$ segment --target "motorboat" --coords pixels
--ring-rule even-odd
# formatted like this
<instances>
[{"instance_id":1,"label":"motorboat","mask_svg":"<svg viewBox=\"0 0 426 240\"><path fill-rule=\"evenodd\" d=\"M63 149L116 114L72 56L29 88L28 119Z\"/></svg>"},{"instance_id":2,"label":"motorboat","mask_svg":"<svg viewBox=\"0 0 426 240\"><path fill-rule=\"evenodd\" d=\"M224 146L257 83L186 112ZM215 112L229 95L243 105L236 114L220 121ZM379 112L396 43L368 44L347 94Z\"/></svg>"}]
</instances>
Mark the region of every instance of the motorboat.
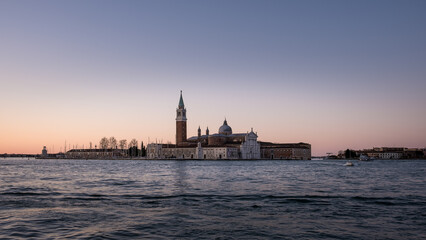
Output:
<instances>
[{"instance_id":1,"label":"motorboat","mask_svg":"<svg viewBox=\"0 0 426 240\"><path fill-rule=\"evenodd\" d=\"M353 163L348 161L348 162L345 163L344 166L354 166L354 164Z\"/></svg>"}]
</instances>

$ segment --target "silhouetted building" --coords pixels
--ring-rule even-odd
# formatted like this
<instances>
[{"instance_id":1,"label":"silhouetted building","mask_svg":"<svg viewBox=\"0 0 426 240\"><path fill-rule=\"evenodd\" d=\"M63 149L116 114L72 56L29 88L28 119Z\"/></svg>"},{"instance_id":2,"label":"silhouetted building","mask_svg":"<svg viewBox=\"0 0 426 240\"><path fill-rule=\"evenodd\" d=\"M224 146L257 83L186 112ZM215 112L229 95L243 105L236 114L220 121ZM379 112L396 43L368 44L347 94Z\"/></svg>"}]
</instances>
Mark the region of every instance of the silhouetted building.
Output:
<instances>
[{"instance_id":1,"label":"silhouetted building","mask_svg":"<svg viewBox=\"0 0 426 240\"><path fill-rule=\"evenodd\" d=\"M201 134L200 126L197 131L197 135L187 139L187 124L186 111L181 90L178 107L176 110L176 144L164 144L152 143L147 145L147 158L156 159L168 158L189 159L258 159L262 158L283 159L311 159L311 151L310 144L303 143L297 144L285 144L261 143L257 141L258 135L253 130L242 133L233 133L232 129L225 118L222 126L218 129L218 133L210 134L208 127L207 127L205 136ZM263 152L261 150L262 146Z\"/></svg>"},{"instance_id":2,"label":"silhouetted building","mask_svg":"<svg viewBox=\"0 0 426 240\"><path fill-rule=\"evenodd\" d=\"M307 143L280 143L260 142L261 148L261 157L267 159L275 159L296 160L311 160L311 145Z\"/></svg>"},{"instance_id":3,"label":"silhouetted building","mask_svg":"<svg viewBox=\"0 0 426 240\"><path fill-rule=\"evenodd\" d=\"M44 158L48 157L48 152L46 148L46 146L44 146L42 150L42 152L41 157L45 157Z\"/></svg>"},{"instance_id":4,"label":"silhouetted building","mask_svg":"<svg viewBox=\"0 0 426 240\"><path fill-rule=\"evenodd\" d=\"M128 157L128 150L126 149L123 150L119 149L72 149L65 153L65 157L67 158L74 159L93 159L112 158L119 158Z\"/></svg>"}]
</instances>

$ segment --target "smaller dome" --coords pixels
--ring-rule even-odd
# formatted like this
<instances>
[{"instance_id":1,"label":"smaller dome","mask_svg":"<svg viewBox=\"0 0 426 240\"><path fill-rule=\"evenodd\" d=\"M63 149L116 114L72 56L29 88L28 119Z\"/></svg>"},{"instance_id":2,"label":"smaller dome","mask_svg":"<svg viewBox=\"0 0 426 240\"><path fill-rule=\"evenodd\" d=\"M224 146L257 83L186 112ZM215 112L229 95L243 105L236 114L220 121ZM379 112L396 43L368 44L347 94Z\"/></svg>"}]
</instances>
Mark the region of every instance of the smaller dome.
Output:
<instances>
[{"instance_id":1,"label":"smaller dome","mask_svg":"<svg viewBox=\"0 0 426 240\"><path fill-rule=\"evenodd\" d=\"M223 124L219 129L219 134L229 135L232 134L232 128L229 126L228 126L226 118Z\"/></svg>"}]
</instances>

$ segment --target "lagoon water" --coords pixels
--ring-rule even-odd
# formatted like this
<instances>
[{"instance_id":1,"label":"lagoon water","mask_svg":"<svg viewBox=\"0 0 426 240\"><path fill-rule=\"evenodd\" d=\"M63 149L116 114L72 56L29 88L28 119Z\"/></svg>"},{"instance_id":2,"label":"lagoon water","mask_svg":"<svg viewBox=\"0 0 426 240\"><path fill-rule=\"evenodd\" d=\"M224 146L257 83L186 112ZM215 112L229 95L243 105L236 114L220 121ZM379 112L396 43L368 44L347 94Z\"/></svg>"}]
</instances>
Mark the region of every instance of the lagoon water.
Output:
<instances>
[{"instance_id":1,"label":"lagoon water","mask_svg":"<svg viewBox=\"0 0 426 240\"><path fill-rule=\"evenodd\" d=\"M0 239L136 239L140 238L159 239L381 239L426 239L426 160L389 160L366 162L354 162L355 167L345 167L343 161L150 161L0 159Z\"/></svg>"}]
</instances>

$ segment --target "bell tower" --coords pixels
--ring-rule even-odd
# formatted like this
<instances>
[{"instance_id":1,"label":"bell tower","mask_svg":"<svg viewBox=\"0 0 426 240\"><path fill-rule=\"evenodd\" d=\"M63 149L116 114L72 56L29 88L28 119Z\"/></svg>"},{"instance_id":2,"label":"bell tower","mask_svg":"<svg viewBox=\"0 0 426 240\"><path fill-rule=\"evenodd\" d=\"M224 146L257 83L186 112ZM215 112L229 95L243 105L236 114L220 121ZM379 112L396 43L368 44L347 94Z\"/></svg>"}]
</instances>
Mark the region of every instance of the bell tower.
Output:
<instances>
[{"instance_id":1,"label":"bell tower","mask_svg":"<svg viewBox=\"0 0 426 240\"><path fill-rule=\"evenodd\" d=\"M187 136L187 129L186 120L187 122L186 114L186 110L184 104L182 94L182 90L180 93L180 98L178 107L176 110L177 115L176 118L176 145L182 145L183 142L186 142Z\"/></svg>"}]
</instances>

